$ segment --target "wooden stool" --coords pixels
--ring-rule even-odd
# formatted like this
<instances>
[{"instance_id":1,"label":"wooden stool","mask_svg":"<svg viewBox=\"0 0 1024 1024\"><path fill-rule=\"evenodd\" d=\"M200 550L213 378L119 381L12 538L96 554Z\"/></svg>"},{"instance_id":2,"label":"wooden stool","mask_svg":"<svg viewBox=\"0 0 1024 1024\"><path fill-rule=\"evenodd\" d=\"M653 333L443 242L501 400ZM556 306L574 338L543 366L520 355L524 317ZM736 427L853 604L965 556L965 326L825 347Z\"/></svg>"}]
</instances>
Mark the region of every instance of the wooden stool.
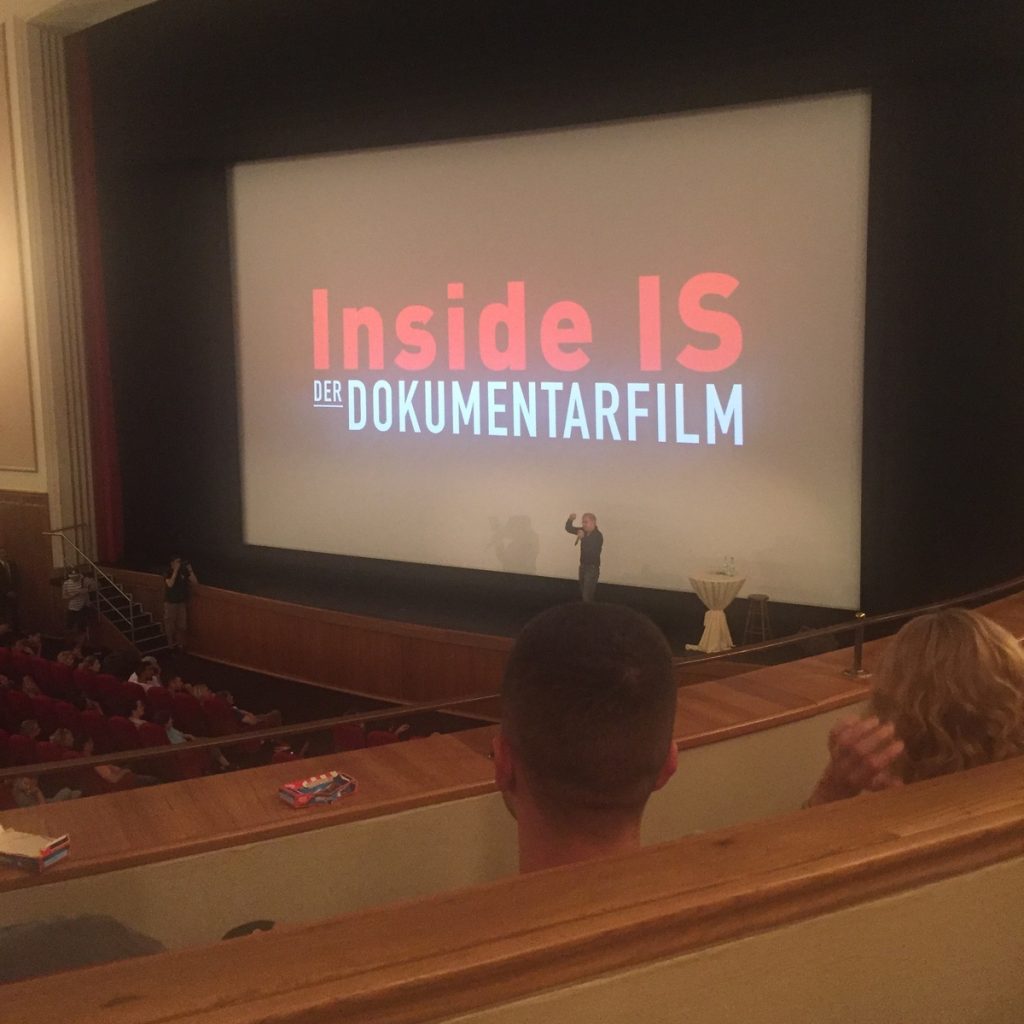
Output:
<instances>
[{"instance_id":1,"label":"wooden stool","mask_svg":"<svg viewBox=\"0 0 1024 1024\"><path fill-rule=\"evenodd\" d=\"M768 608L769 596L765 594L750 594L747 598L747 613L743 639L743 645L757 641L764 641L772 638L772 634Z\"/></svg>"}]
</instances>

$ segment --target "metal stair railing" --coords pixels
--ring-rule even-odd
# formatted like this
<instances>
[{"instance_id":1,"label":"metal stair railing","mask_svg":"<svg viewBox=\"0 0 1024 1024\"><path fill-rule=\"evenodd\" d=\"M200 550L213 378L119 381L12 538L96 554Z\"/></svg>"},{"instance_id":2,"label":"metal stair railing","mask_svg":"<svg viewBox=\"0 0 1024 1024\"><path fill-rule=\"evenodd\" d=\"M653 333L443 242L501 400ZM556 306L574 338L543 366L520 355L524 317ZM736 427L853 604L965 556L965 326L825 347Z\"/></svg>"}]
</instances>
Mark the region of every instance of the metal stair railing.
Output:
<instances>
[{"instance_id":1,"label":"metal stair railing","mask_svg":"<svg viewBox=\"0 0 1024 1024\"><path fill-rule=\"evenodd\" d=\"M90 599L94 601L97 609L113 622L115 626L135 644L136 623L132 611L135 602L132 594L124 589L107 573L61 531L44 531L44 536L58 537L78 555L80 560L91 567L97 581L97 588L90 592ZM100 579L125 600L125 611L121 610L109 596L101 594L99 583ZM126 628L117 623L126 623Z\"/></svg>"}]
</instances>

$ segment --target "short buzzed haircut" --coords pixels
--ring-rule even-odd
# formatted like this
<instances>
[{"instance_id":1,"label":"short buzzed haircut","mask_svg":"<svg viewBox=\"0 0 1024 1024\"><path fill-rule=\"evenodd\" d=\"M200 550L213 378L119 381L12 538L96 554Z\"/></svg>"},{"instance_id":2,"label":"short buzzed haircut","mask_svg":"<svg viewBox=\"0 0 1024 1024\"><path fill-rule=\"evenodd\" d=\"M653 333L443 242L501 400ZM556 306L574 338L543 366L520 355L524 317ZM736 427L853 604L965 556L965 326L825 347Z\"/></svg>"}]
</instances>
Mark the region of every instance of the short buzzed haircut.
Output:
<instances>
[{"instance_id":1,"label":"short buzzed haircut","mask_svg":"<svg viewBox=\"0 0 1024 1024\"><path fill-rule=\"evenodd\" d=\"M654 788L673 739L676 699L670 650L662 634L647 618L627 608L612 604L576 602L549 609L526 624L510 655L504 675L502 731L533 791L549 812L640 811Z\"/></svg>"}]
</instances>

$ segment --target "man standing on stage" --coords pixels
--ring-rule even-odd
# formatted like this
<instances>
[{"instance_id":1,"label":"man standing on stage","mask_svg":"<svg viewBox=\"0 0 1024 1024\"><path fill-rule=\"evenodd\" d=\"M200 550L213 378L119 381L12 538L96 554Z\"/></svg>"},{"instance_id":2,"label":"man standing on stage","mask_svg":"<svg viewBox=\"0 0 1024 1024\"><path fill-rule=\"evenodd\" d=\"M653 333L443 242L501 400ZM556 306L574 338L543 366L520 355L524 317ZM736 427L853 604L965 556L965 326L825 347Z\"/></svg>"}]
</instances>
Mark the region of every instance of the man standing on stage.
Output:
<instances>
[{"instance_id":1,"label":"man standing on stage","mask_svg":"<svg viewBox=\"0 0 1024 1024\"><path fill-rule=\"evenodd\" d=\"M576 535L580 551L579 579L582 601L589 602L594 600L600 569L601 552L603 545L603 536L597 528L596 516L589 512L582 515L582 527L575 526L576 513L570 513L565 524L566 532Z\"/></svg>"}]
</instances>

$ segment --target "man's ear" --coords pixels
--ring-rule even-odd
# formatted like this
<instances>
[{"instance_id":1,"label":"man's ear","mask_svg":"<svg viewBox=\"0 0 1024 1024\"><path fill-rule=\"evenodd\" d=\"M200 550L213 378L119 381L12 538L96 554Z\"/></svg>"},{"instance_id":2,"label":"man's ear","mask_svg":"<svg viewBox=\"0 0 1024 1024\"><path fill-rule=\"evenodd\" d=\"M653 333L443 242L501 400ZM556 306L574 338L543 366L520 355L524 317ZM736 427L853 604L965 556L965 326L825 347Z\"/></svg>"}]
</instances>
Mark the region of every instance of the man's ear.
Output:
<instances>
[{"instance_id":1,"label":"man's ear","mask_svg":"<svg viewBox=\"0 0 1024 1024\"><path fill-rule=\"evenodd\" d=\"M657 776L654 787L655 791L663 787L671 778L676 772L678 765L678 749L673 739L670 744L665 760Z\"/></svg>"},{"instance_id":2,"label":"man's ear","mask_svg":"<svg viewBox=\"0 0 1024 1024\"><path fill-rule=\"evenodd\" d=\"M494 762L495 782L499 790L505 793L515 791L515 774L514 763L507 739L499 729L492 740L492 754Z\"/></svg>"}]
</instances>

